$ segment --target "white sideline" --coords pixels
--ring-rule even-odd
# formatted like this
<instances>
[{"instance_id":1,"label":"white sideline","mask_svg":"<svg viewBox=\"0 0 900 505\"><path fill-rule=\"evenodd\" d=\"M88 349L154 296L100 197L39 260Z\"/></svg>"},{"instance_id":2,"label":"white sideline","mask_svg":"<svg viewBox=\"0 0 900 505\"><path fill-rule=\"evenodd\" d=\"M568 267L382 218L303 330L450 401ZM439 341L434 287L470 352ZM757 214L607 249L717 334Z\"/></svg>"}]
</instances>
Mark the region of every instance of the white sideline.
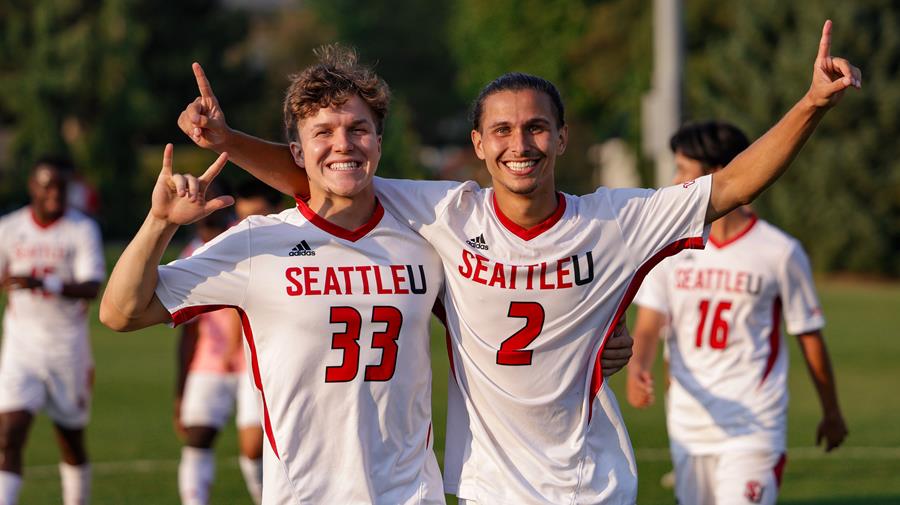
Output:
<instances>
[{"instance_id":1,"label":"white sideline","mask_svg":"<svg viewBox=\"0 0 900 505\"><path fill-rule=\"evenodd\" d=\"M842 447L827 455L821 447L794 447L788 449L788 460L821 460L830 459L836 462L848 459L883 460L900 460L900 447ZM133 460L92 462L92 471L95 476L100 475L105 476L138 473L151 473L167 470L176 471L178 466L178 460L172 459L165 460ZM640 448L635 450L635 456L638 461L653 462L669 462L670 458L668 448ZM26 477L49 477L58 478L58 464L40 465L26 466L24 470ZM238 467L238 458L232 457L217 461L221 464Z\"/></svg>"}]
</instances>

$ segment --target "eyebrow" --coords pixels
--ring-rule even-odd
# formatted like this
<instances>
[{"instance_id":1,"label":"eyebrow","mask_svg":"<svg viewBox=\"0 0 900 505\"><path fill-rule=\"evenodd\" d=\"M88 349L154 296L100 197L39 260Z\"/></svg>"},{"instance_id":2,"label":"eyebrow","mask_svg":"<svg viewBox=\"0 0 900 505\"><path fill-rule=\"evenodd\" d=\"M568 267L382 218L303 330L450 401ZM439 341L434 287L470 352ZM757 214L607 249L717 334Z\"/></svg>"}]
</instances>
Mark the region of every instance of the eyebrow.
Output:
<instances>
[{"instance_id":1,"label":"eyebrow","mask_svg":"<svg viewBox=\"0 0 900 505\"><path fill-rule=\"evenodd\" d=\"M539 117L534 117L524 122L524 126L537 125L550 125L551 121L546 118L542 116L537 116ZM503 126L510 126L510 122L504 120L493 123L488 126L489 129L492 129Z\"/></svg>"},{"instance_id":2,"label":"eyebrow","mask_svg":"<svg viewBox=\"0 0 900 505\"><path fill-rule=\"evenodd\" d=\"M331 128L335 127L335 123L329 122L322 123L316 123L311 125L312 128ZM355 127L361 125L369 125L371 124L368 120L364 119L359 119L350 123L349 127Z\"/></svg>"}]
</instances>

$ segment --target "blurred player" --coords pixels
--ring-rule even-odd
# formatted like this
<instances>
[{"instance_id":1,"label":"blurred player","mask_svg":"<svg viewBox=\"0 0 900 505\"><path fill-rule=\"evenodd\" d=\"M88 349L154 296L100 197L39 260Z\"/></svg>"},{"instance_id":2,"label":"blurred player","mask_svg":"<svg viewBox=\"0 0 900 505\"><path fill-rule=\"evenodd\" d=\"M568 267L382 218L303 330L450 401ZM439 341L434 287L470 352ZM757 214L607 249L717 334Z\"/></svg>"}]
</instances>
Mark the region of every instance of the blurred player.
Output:
<instances>
[{"instance_id":1,"label":"blurred player","mask_svg":"<svg viewBox=\"0 0 900 505\"><path fill-rule=\"evenodd\" d=\"M179 468L179 490L183 504L207 504L215 469L215 461L212 446L219 431L235 407L240 451L239 465L251 497L256 504L260 504L262 485L262 432L259 399L245 362L240 319L236 310L224 309L201 314L182 326L181 343L179 347L179 372L176 405L176 422L185 441ZM274 213L281 195L259 181L251 180L242 184L236 193L235 210L240 221L251 215ZM188 257L199 247L227 229L231 224L231 214L227 209L212 213L197 222L197 238L190 243L181 257ZM210 186L207 191L207 197L220 196L228 191Z\"/></svg>"},{"instance_id":2,"label":"blurred player","mask_svg":"<svg viewBox=\"0 0 900 505\"><path fill-rule=\"evenodd\" d=\"M759 141L718 174L661 190L600 190L581 198L555 191L554 160L565 151L568 137L562 101L555 87L546 80L523 74L505 74L485 87L475 103L471 139L476 153L491 174L493 189L483 190L473 183L376 180L375 185L383 204L431 243L442 258L447 284L446 306L454 381L451 386L444 487L470 503L635 503L636 471L632 450L613 394L604 387L600 353L647 271L660 260L684 248L703 247L705 225L756 197L785 170L827 110L838 101L846 88L860 85L858 70L829 54L831 21L825 23L809 92ZM231 152L235 162L283 191L301 196L307 192L301 144L292 141L289 147L260 141L230 129L204 75L195 67L202 95L183 112L178 124L201 146Z\"/></svg>"},{"instance_id":3,"label":"blurred player","mask_svg":"<svg viewBox=\"0 0 900 505\"><path fill-rule=\"evenodd\" d=\"M748 209L739 207L712 223L708 247L704 251L686 252L665 260L649 274L634 301L640 306L635 327L635 356L628 370L628 399L632 405L643 408L653 403L652 369L658 336L668 322L672 327L666 343L671 381L667 396L667 424L675 472L675 490L679 503L703 505L775 503L785 462L788 355L780 329L783 316L788 332L797 336L824 411L816 435L817 444L824 440L827 452L840 445L848 433L837 400L830 362L821 333L824 320L817 299L807 257L798 241L758 218ZM745 136L733 125L709 122L686 125L670 139L677 166L676 183L683 183L720 170L749 145Z\"/></svg>"},{"instance_id":4,"label":"blurred player","mask_svg":"<svg viewBox=\"0 0 900 505\"><path fill-rule=\"evenodd\" d=\"M60 468L64 505L86 504L90 494L91 473L84 441L84 428L88 422L93 382L93 363L88 336L87 314L89 301L96 297L105 275L104 259L99 229L94 221L77 211L67 207L67 183L73 167L67 160L44 157L33 166L28 181L29 205L0 219L0 277L8 294L3 324L3 341L0 359L0 504L16 504L21 483L23 450L35 413L43 409L53 421L61 453Z\"/></svg>"}]
</instances>

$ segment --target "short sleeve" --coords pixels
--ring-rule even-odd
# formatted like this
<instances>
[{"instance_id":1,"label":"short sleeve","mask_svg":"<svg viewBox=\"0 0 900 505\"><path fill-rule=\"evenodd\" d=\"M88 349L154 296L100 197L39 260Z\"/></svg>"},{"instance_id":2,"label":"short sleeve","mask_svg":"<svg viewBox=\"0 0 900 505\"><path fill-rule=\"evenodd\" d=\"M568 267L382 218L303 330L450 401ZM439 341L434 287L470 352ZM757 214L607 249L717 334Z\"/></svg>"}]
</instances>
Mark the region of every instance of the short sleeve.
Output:
<instances>
[{"instance_id":1,"label":"short sleeve","mask_svg":"<svg viewBox=\"0 0 900 505\"><path fill-rule=\"evenodd\" d=\"M156 289L156 295L172 316L173 322L177 325L189 320L198 314L226 307L243 307L245 294L248 283L251 263L251 228L249 220L245 220L208 242L189 257L180 259L158 268L158 281Z\"/></svg>"},{"instance_id":2,"label":"short sleeve","mask_svg":"<svg viewBox=\"0 0 900 505\"><path fill-rule=\"evenodd\" d=\"M383 207L398 219L406 224L415 231L420 231L424 227L434 224L452 202L459 191L471 185L477 187L476 183L470 182L462 183L454 181L430 181L377 178L373 179L376 192Z\"/></svg>"},{"instance_id":3,"label":"short sleeve","mask_svg":"<svg viewBox=\"0 0 900 505\"><path fill-rule=\"evenodd\" d=\"M627 245L640 265L654 259L658 260L684 249L703 249L710 229L705 223L705 219L711 190L711 176L705 176L693 181L656 190L640 189L625 189L613 190L609 192L612 207Z\"/></svg>"},{"instance_id":4,"label":"short sleeve","mask_svg":"<svg viewBox=\"0 0 900 505\"><path fill-rule=\"evenodd\" d=\"M105 279L106 273L105 262L99 228L95 222L89 218L85 217L81 224L81 233L76 248L73 271L75 282L101 282Z\"/></svg>"},{"instance_id":5,"label":"short sleeve","mask_svg":"<svg viewBox=\"0 0 900 505\"><path fill-rule=\"evenodd\" d=\"M785 322L788 333L795 335L811 332L823 328L825 323L823 314L819 303L811 273L810 263L801 245L796 241L792 241L788 256L782 263L779 282Z\"/></svg>"},{"instance_id":6,"label":"short sleeve","mask_svg":"<svg viewBox=\"0 0 900 505\"><path fill-rule=\"evenodd\" d=\"M649 272L644 279L634 299L634 303L638 306L648 308L667 315L670 313L669 303L667 289L667 271L668 261L663 261Z\"/></svg>"}]
</instances>

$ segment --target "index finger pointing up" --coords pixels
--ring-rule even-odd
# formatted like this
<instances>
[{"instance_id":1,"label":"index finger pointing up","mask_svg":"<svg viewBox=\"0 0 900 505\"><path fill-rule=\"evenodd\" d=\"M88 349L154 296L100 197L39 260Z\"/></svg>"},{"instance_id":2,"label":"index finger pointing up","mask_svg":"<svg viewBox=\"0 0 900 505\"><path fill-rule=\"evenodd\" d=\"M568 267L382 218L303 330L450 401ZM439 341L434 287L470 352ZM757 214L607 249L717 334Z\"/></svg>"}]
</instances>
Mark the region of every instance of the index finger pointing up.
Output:
<instances>
[{"instance_id":1,"label":"index finger pointing up","mask_svg":"<svg viewBox=\"0 0 900 505\"><path fill-rule=\"evenodd\" d=\"M201 97L215 99L215 96L208 80L200 64L195 61L192 65L193 72L200 92Z\"/></svg>"},{"instance_id":2,"label":"index finger pointing up","mask_svg":"<svg viewBox=\"0 0 900 505\"><path fill-rule=\"evenodd\" d=\"M821 38L818 51L817 59L828 58L830 54L831 36L832 20L826 20L823 26Z\"/></svg>"}]
</instances>

